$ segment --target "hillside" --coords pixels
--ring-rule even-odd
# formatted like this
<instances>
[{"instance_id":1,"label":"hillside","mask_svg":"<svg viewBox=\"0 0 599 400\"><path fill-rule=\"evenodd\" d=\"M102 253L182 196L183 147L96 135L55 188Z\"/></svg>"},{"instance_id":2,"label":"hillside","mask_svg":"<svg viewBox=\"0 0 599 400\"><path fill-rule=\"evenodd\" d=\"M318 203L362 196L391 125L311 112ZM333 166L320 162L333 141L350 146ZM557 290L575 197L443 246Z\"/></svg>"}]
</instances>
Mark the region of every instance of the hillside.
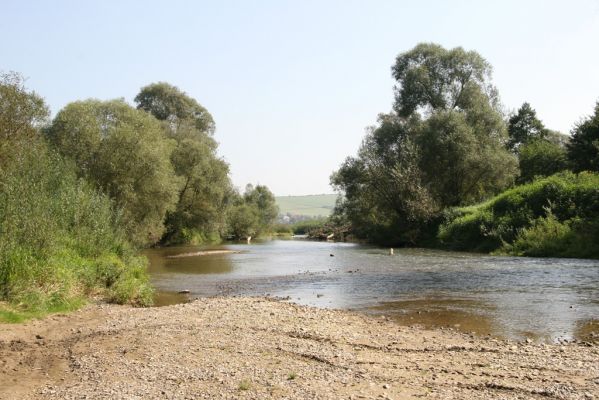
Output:
<instances>
[{"instance_id":1,"label":"hillside","mask_svg":"<svg viewBox=\"0 0 599 400\"><path fill-rule=\"evenodd\" d=\"M299 215L312 217L323 216L328 216L332 213L337 195L335 194L322 194L318 195L290 196L276 196L276 202L279 207L281 214Z\"/></svg>"}]
</instances>

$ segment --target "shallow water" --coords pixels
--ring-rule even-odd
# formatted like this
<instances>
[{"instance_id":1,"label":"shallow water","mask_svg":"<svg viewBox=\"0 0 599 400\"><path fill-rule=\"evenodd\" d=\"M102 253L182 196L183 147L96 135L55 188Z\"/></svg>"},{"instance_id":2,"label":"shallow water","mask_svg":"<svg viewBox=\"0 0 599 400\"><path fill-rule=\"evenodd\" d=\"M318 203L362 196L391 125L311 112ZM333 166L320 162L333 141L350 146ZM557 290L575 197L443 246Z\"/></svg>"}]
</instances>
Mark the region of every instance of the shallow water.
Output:
<instances>
[{"instance_id":1,"label":"shallow water","mask_svg":"<svg viewBox=\"0 0 599 400\"><path fill-rule=\"evenodd\" d=\"M432 327L450 327L479 334L489 334L499 337L519 339L526 337L552 341L561 338L590 339L599 333L599 260L553 259L501 257L420 249L396 249L393 257L384 249L355 244L290 240L275 240L250 244L231 244L209 247L174 247L148 250L144 253L149 257L151 277L159 291L158 304L170 304L196 297L219 295L265 295L287 297L297 303L321 307L350 309L392 317L402 324ZM241 253L172 258L166 256L208 249L231 249ZM190 295L176 295L179 290L190 290Z\"/></svg>"}]
</instances>

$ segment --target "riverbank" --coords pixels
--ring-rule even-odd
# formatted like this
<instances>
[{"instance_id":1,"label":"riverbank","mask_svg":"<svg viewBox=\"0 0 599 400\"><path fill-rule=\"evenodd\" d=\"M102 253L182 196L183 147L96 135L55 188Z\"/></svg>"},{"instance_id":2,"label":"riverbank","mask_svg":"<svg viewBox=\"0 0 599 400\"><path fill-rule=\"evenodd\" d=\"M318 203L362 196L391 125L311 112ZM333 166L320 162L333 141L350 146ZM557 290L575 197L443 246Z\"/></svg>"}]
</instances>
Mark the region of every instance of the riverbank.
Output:
<instances>
[{"instance_id":1,"label":"riverbank","mask_svg":"<svg viewBox=\"0 0 599 400\"><path fill-rule=\"evenodd\" d=\"M584 399L599 398L599 345L587 343L556 345L509 342L477 337L446 330L425 330L414 327L402 327L391 321L342 311L317 309L264 298L208 298L181 305L144 309L112 305L91 305L67 315L57 315L19 325L0 325L0 399L92 399L115 398L139 399L234 398L254 399L275 398L303 399L378 398L466 398L473 399L500 398L543 398Z\"/></svg>"}]
</instances>

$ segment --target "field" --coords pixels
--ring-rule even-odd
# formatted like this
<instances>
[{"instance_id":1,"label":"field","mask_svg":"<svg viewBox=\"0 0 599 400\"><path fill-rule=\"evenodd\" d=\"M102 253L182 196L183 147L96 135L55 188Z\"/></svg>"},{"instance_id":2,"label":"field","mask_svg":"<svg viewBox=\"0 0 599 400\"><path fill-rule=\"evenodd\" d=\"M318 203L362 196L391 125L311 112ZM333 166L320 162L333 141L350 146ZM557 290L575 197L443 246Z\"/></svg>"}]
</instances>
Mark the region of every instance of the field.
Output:
<instances>
[{"instance_id":1,"label":"field","mask_svg":"<svg viewBox=\"0 0 599 400\"><path fill-rule=\"evenodd\" d=\"M276 196L276 202L280 209L280 213L283 214L299 215L313 217L324 216L328 216L332 213L337 195L333 194L322 194L318 195L292 196Z\"/></svg>"}]
</instances>

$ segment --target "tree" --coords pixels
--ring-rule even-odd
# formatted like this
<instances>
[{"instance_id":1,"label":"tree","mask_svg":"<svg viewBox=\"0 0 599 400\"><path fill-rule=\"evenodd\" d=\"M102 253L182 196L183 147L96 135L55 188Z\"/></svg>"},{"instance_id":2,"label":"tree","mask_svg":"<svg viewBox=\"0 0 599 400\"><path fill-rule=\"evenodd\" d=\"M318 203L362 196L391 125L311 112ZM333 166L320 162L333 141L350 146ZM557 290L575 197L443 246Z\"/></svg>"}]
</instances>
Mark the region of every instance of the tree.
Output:
<instances>
[{"instance_id":1,"label":"tree","mask_svg":"<svg viewBox=\"0 0 599 400\"><path fill-rule=\"evenodd\" d=\"M175 209L169 212L166 221L167 231L162 240L167 243L198 242L206 240L208 236L224 234L226 214L230 195L233 191L229 176L229 165L217 155L217 144L212 136L215 126L211 114L196 101L177 88L166 83L156 83L143 87L135 99L139 109L149 112L162 122L165 135L175 140L177 144L171 156L171 163L182 184L178 187L178 201Z\"/></svg>"},{"instance_id":2,"label":"tree","mask_svg":"<svg viewBox=\"0 0 599 400\"><path fill-rule=\"evenodd\" d=\"M251 236L256 236L260 229L260 217L257 208L251 205L240 202L229 209L227 218L230 235L237 239L244 239Z\"/></svg>"},{"instance_id":3,"label":"tree","mask_svg":"<svg viewBox=\"0 0 599 400\"><path fill-rule=\"evenodd\" d=\"M520 146L534 140L545 139L548 135L548 131L540 120L536 117L536 111L531 107L529 103L525 102L518 110L516 114L512 115L509 119L508 126L509 141L508 142L508 148L513 151L517 151Z\"/></svg>"},{"instance_id":4,"label":"tree","mask_svg":"<svg viewBox=\"0 0 599 400\"><path fill-rule=\"evenodd\" d=\"M58 113L48 132L49 139L62 154L75 162L80 176L84 177L113 199L117 207L122 210L125 229L132 242L139 246L155 243L164 233L164 219L167 212L175 208L179 180L175 175L169 159L176 143L165 137L160 123L149 114L131 107L121 100L105 101L87 100L71 103Z\"/></svg>"},{"instance_id":5,"label":"tree","mask_svg":"<svg viewBox=\"0 0 599 400\"><path fill-rule=\"evenodd\" d=\"M258 217L258 233L268 232L272 227L273 223L275 222L279 212L279 208L276 204L275 198L272 192L264 185L256 185L255 187L249 183L245 189L243 197L245 204L255 207Z\"/></svg>"},{"instance_id":6,"label":"tree","mask_svg":"<svg viewBox=\"0 0 599 400\"><path fill-rule=\"evenodd\" d=\"M180 124L191 122L194 127L200 132L212 135L215 129L214 120L210 113L194 99L189 96L176 87L165 82L159 82L144 86L134 100L139 108L154 115L159 120L168 122L175 130Z\"/></svg>"},{"instance_id":7,"label":"tree","mask_svg":"<svg viewBox=\"0 0 599 400\"><path fill-rule=\"evenodd\" d=\"M419 44L413 49L398 56L392 70L396 83L394 108L400 117L419 115L424 121L411 134L421 157L419 162L425 184L441 207L454 206L475 201L496 193L511 184L517 172L517 162L514 156L509 154L504 147L507 136L506 126L500 111L498 94L491 82L491 65L475 51L466 51L460 47L449 50L435 44Z\"/></svg>"},{"instance_id":8,"label":"tree","mask_svg":"<svg viewBox=\"0 0 599 400\"><path fill-rule=\"evenodd\" d=\"M441 110L469 110L479 102L481 97L495 105L497 101L497 94L495 88L489 83L492 69L489 63L475 51L466 51L460 47L448 50L437 44L427 43L421 43L411 50L400 54L392 68L392 74L398 83L395 89L395 103L394 108L398 115L405 117L420 110L426 113Z\"/></svg>"},{"instance_id":9,"label":"tree","mask_svg":"<svg viewBox=\"0 0 599 400\"><path fill-rule=\"evenodd\" d=\"M357 157L348 157L338 170L331 177L331 184L335 189L343 194L343 200L335 208L335 218L348 219L356 236L376 242L390 244L407 243L414 244L421 238L426 224L438 210L437 206L425 185L418 163L419 159L418 149L412 141L412 133L420 124L419 118L415 117L408 120L392 114L379 116L379 125L370 129L359 150Z\"/></svg>"},{"instance_id":10,"label":"tree","mask_svg":"<svg viewBox=\"0 0 599 400\"><path fill-rule=\"evenodd\" d=\"M0 167L7 164L10 157L19 152L19 148L26 145L32 138L38 134L39 128L46 124L49 115L49 111L42 98L34 92L26 90L24 86L24 78L18 73L11 72L9 73L0 73Z\"/></svg>"},{"instance_id":11,"label":"tree","mask_svg":"<svg viewBox=\"0 0 599 400\"><path fill-rule=\"evenodd\" d=\"M568 165L567 154L565 148L546 139L537 139L527 142L519 147L519 157L520 175L518 179L518 183L527 183L533 180L537 177L544 177L552 175L560 171L567 169Z\"/></svg>"},{"instance_id":12,"label":"tree","mask_svg":"<svg viewBox=\"0 0 599 400\"><path fill-rule=\"evenodd\" d=\"M332 177L332 184L345 198L338 210L347 216L358 236L380 243L415 244L427 235L430 226L444 208L472 203L497 193L512 184L517 173L517 159L506 150L507 132L505 121L500 111L498 93L491 83L491 66L478 53L457 48L449 50L435 44L419 44L413 49L398 56L391 72L396 80L394 113L379 117L379 124L368 133L356 157L349 157Z\"/></svg>"},{"instance_id":13,"label":"tree","mask_svg":"<svg viewBox=\"0 0 599 400\"><path fill-rule=\"evenodd\" d=\"M517 171L517 164L515 158L505 150L504 146L496 137L487 135L483 132L477 131L476 125L470 123L464 113L451 110L437 112L424 122L415 139L421 155L419 163L425 181L435 201L443 207L449 207L474 203L480 201L491 194L495 194L512 184Z\"/></svg>"},{"instance_id":14,"label":"tree","mask_svg":"<svg viewBox=\"0 0 599 400\"><path fill-rule=\"evenodd\" d=\"M595 107L594 114L576 125L572 132L571 140L567 146L568 156L574 172L586 171L599 171L599 101Z\"/></svg>"}]
</instances>

